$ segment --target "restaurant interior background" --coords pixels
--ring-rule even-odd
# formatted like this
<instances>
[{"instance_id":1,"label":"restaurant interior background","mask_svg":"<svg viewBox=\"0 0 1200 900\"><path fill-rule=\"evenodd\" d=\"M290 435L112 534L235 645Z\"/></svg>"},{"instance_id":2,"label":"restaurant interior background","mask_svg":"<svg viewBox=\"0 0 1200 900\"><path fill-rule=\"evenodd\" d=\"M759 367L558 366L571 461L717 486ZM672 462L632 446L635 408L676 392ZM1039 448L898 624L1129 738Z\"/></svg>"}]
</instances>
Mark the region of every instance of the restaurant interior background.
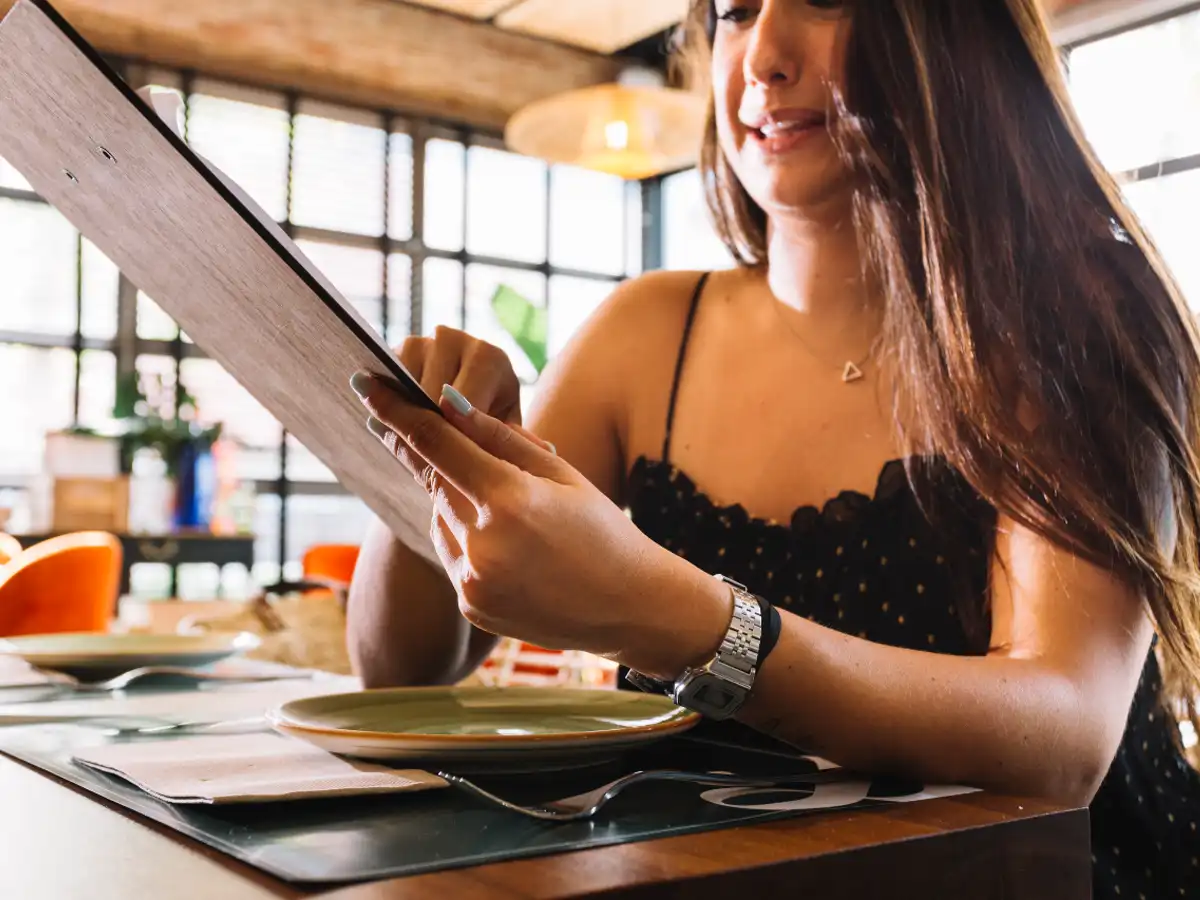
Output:
<instances>
[{"instance_id":1,"label":"restaurant interior background","mask_svg":"<svg viewBox=\"0 0 1200 900\"><path fill-rule=\"evenodd\" d=\"M178 4L64 0L56 6L98 44L127 82L178 88L186 99L185 137L192 147L238 182L286 231L389 343L448 324L506 348L530 396L536 391L541 360L500 324L490 301L503 283L546 311L551 358L621 279L653 268L720 268L731 263L706 222L698 174L688 167L637 180L513 153L502 136L504 104L483 105L511 77L521 104L585 83L609 80L625 64L665 71L665 46L686 0L422 0L354 0L332 7L279 0L276 23L292 16L289 34L307 27L307 46L257 48L258 71L247 63L255 38L244 29L216 27L239 6L230 0L204 4L205 12L183 15ZM0 531L33 537L94 522L80 478L117 475L130 497L110 530L125 532L137 556L124 591L134 604L162 599L246 598L281 578L299 578L305 552L320 545L357 545L370 516L364 504L341 488L329 471L90 243L0 159L0 520ZM1088 0L1061 11L1055 21L1073 96L1090 139L1162 250L1192 305L1200 302L1200 3ZM388 42L388 30L422 26L428 57L397 64L387 77L418 83L430 59L477 54L494 68L495 84L441 83L385 106L386 77L354 72L354 48L323 41L322 15L337 17L340 41L357 11L375 53ZM194 435L219 424L221 437L205 460L216 475L202 509L177 505L178 488L156 450L178 432L177 415ZM133 427L146 434L115 472L80 451L92 433L115 434ZM229 537L253 557L207 544L213 558L172 565L184 537ZM157 9L163 21L130 22L124 15ZM245 16L271 22L260 2ZM535 42L547 45L545 59L529 53ZM531 85L534 64L546 69Z\"/></svg>"}]
</instances>

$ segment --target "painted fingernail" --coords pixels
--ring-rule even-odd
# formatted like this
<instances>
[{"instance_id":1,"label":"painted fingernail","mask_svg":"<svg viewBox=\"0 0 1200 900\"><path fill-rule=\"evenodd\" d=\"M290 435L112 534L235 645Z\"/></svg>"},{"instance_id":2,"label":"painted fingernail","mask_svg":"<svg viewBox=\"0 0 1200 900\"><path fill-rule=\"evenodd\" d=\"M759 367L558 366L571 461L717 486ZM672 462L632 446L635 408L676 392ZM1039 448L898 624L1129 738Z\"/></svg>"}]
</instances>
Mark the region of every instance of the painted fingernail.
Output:
<instances>
[{"instance_id":1,"label":"painted fingernail","mask_svg":"<svg viewBox=\"0 0 1200 900\"><path fill-rule=\"evenodd\" d=\"M472 406L469 402L458 390L447 384L442 388L442 395L460 415L466 416L471 414L473 410Z\"/></svg>"},{"instance_id":2,"label":"painted fingernail","mask_svg":"<svg viewBox=\"0 0 1200 900\"><path fill-rule=\"evenodd\" d=\"M353 375L350 380L351 387L360 399L365 399L372 386L372 379L367 373L359 372Z\"/></svg>"},{"instance_id":3,"label":"painted fingernail","mask_svg":"<svg viewBox=\"0 0 1200 900\"><path fill-rule=\"evenodd\" d=\"M371 433L381 440L385 440L391 435L391 430L381 421L372 416L367 419L367 426Z\"/></svg>"}]
</instances>

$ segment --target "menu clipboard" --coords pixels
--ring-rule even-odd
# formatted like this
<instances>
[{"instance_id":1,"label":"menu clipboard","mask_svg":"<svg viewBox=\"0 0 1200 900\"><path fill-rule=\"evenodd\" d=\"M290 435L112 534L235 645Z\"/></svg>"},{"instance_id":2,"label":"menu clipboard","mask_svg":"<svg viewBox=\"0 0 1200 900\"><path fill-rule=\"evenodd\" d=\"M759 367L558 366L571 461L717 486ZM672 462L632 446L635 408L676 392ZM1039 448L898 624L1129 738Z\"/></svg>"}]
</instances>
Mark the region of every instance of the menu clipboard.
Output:
<instances>
[{"instance_id":1,"label":"menu clipboard","mask_svg":"<svg viewBox=\"0 0 1200 900\"><path fill-rule=\"evenodd\" d=\"M292 243L285 233L235 186L193 152L151 106L136 94L46 0L19 0L0 22L0 154L16 167L34 188L174 319L211 358L215 359L412 549L437 563L428 532L432 501L365 426L367 413L348 385L351 374L364 369L392 383L413 402L437 412L438 408L377 334Z\"/></svg>"}]
</instances>

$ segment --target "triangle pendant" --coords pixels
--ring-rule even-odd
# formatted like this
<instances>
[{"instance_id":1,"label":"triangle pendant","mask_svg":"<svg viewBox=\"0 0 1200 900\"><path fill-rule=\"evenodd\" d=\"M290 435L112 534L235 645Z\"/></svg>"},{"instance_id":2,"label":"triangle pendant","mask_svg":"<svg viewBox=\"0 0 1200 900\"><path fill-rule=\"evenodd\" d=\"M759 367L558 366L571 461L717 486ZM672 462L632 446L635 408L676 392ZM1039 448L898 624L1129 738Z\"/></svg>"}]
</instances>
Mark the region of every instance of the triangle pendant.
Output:
<instances>
[{"instance_id":1,"label":"triangle pendant","mask_svg":"<svg viewBox=\"0 0 1200 900\"><path fill-rule=\"evenodd\" d=\"M852 362L848 361L845 365L842 377L843 382L848 384L861 380L864 376L862 370Z\"/></svg>"}]
</instances>

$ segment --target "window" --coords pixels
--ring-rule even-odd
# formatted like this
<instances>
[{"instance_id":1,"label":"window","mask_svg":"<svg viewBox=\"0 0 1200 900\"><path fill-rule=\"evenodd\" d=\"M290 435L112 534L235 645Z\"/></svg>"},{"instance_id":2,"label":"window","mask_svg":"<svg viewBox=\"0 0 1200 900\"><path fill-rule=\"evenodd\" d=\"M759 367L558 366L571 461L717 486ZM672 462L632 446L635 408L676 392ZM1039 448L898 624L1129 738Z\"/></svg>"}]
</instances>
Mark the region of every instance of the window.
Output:
<instances>
[{"instance_id":1,"label":"window","mask_svg":"<svg viewBox=\"0 0 1200 900\"><path fill-rule=\"evenodd\" d=\"M1069 65L1073 99L1091 140L1106 167L1121 172L1200 153L1200 10L1076 47L1071 51Z\"/></svg>"},{"instance_id":2,"label":"window","mask_svg":"<svg viewBox=\"0 0 1200 900\"><path fill-rule=\"evenodd\" d=\"M282 574L282 566L280 560L280 545L281 521L285 518L281 499L277 494L261 493L256 497L254 516L255 554L253 577L259 585L267 585L280 581Z\"/></svg>"},{"instance_id":3,"label":"window","mask_svg":"<svg viewBox=\"0 0 1200 900\"><path fill-rule=\"evenodd\" d=\"M377 237L384 233L384 172L387 143L380 116L311 102L302 102L295 123L291 221L296 225Z\"/></svg>"},{"instance_id":4,"label":"window","mask_svg":"<svg viewBox=\"0 0 1200 900\"><path fill-rule=\"evenodd\" d=\"M435 137L426 143L424 172L426 196L423 240L428 247L448 251L462 250L465 218L465 148L459 141Z\"/></svg>"},{"instance_id":5,"label":"window","mask_svg":"<svg viewBox=\"0 0 1200 900\"><path fill-rule=\"evenodd\" d=\"M1200 237L1200 167L1169 176L1135 182L1128 185L1125 191L1131 206L1153 239L1185 296L1196 309L1200 310L1200 256L1197 252L1197 242Z\"/></svg>"},{"instance_id":6,"label":"window","mask_svg":"<svg viewBox=\"0 0 1200 900\"><path fill-rule=\"evenodd\" d=\"M490 147L470 146L467 159L467 201L466 246L470 254L538 263L545 260L547 227L546 206L547 188L545 163Z\"/></svg>"},{"instance_id":7,"label":"window","mask_svg":"<svg viewBox=\"0 0 1200 900\"><path fill-rule=\"evenodd\" d=\"M413 236L413 192L414 184L413 161L413 141L410 134L393 132L389 137L388 176L388 233L391 238L398 240L407 240Z\"/></svg>"},{"instance_id":8,"label":"window","mask_svg":"<svg viewBox=\"0 0 1200 900\"><path fill-rule=\"evenodd\" d=\"M112 340L116 336L119 283L119 272L116 266L89 241L84 239L82 243L81 271L82 275L81 294L81 315L80 328L83 337L106 341Z\"/></svg>"},{"instance_id":9,"label":"window","mask_svg":"<svg viewBox=\"0 0 1200 900\"><path fill-rule=\"evenodd\" d=\"M78 234L63 216L47 205L0 198L0 271L4 275L0 287L0 330L66 336L74 334L76 323L76 262L78 250Z\"/></svg>"},{"instance_id":10,"label":"window","mask_svg":"<svg viewBox=\"0 0 1200 900\"><path fill-rule=\"evenodd\" d=\"M113 352L97 350L85 350L80 353L79 364L78 412L78 424L83 427L102 430L110 419L116 400L116 356Z\"/></svg>"},{"instance_id":11,"label":"window","mask_svg":"<svg viewBox=\"0 0 1200 900\"><path fill-rule=\"evenodd\" d=\"M0 157L0 187L7 188L19 191L30 191L32 189L27 180L10 164Z\"/></svg>"},{"instance_id":12,"label":"window","mask_svg":"<svg viewBox=\"0 0 1200 900\"><path fill-rule=\"evenodd\" d=\"M607 281L559 275L550 277L549 288L550 307L549 324L549 352L552 357L560 353L578 329L607 298L613 290L613 284Z\"/></svg>"},{"instance_id":13,"label":"window","mask_svg":"<svg viewBox=\"0 0 1200 900\"><path fill-rule=\"evenodd\" d=\"M0 392L0 421L5 424L0 430L0 470L6 477L14 475L27 476L34 475L40 470L44 446L43 437L46 432L67 427L71 424L75 374L75 358L72 351L61 348L45 349L11 345L0 345L0 383L11 387ZM12 386L36 386L36 389L19 389Z\"/></svg>"},{"instance_id":14,"label":"window","mask_svg":"<svg viewBox=\"0 0 1200 900\"><path fill-rule=\"evenodd\" d=\"M615 276L623 275L626 267L625 260L624 224L626 213L626 185L620 178L573 167L555 166L551 173L551 202L550 217L553 227L550 238L550 262L556 267L597 272Z\"/></svg>"},{"instance_id":15,"label":"window","mask_svg":"<svg viewBox=\"0 0 1200 900\"><path fill-rule=\"evenodd\" d=\"M139 290L137 297L137 336L144 340L173 341L179 334L179 329L175 321L150 298Z\"/></svg>"},{"instance_id":16,"label":"window","mask_svg":"<svg viewBox=\"0 0 1200 900\"><path fill-rule=\"evenodd\" d=\"M642 193L641 183L630 182L625 184L625 248L626 258L625 274L632 275L643 270L643 238L644 240Z\"/></svg>"},{"instance_id":17,"label":"window","mask_svg":"<svg viewBox=\"0 0 1200 900\"><path fill-rule=\"evenodd\" d=\"M1159 249L1190 304L1200 310L1200 264L1194 249L1200 224L1200 30L1200 9L1072 48L1069 57L1070 88L1086 133L1103 163L1123 181L1126 197Z\"/></svg>"},{"instance_id":18,"label":"window","mask_svg":"<svg viewBox=\"0 0 1200 900\"><path fill-rule=\"evenodd\" d=\"M452 259L432 258L425 261L423 269L422 306L422 321L421 334L432 335L438 326L445 326L459 329L463 327L463 265Z\"/></svg>"},{"instance_id":19,"label":"window","mask_svg":"<svg viewBox=\"0 0 1200 900\"><path fill-rule=\"evenodd\" d=\"M397 347L411 331L412 261L408 255L393 253L388 256L387 269L387 285L388 325L385 337L390 346Z\"/></svg>"},{"instance_id":20,"label":"window","mask_svg":"<svg viewBox=\"0 0 1200 900\"><path fill-rule=\"evenodd\" d=\"M717 236L710 220L704 198L702 182L698 171L693 169L669 176L662 182L663 232L663 268L677 270L685 269L708 270L730 268L734 260Z\"/></svg>"},{"instance_id":21,"label":"window","mask_svg":"<svg viewBox=\"0 0 1200 900\"><path fill-rule=\"evenodd\" d=\"M282 222L287 216L287 172L289 145L289 119L284 98L280 95L205 81L198 81L189 100L187 137L193 149L239 186L274 219Z\"/></svg>"}]
</instances>

